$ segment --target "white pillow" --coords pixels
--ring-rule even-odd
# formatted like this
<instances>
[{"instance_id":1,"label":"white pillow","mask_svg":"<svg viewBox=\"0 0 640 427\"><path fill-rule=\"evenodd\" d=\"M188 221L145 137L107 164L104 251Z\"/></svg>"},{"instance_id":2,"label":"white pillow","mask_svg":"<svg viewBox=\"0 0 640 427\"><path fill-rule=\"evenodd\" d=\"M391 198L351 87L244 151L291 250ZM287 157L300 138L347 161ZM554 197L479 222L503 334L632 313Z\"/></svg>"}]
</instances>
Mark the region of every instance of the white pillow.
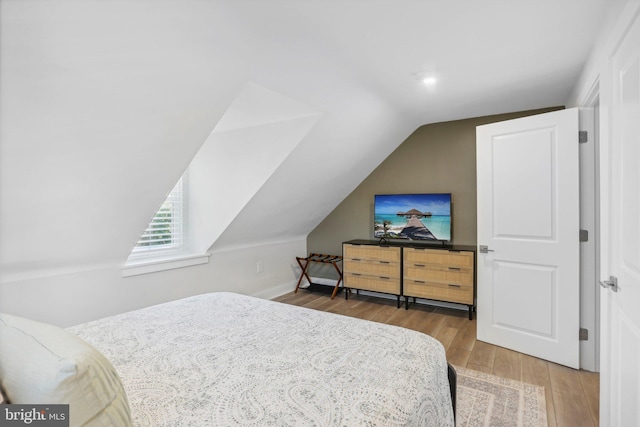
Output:
<instances>
[{"instance_id":1,"label":"white pillow","mask_svg":"<svg viewBox=\"0 0 640 427\"><path fill-rule=\"evenodd\" d=\"M80 338L59 327L7 314L0 314L0 387L4 390L9 401L14 404L69 404L70 426L131 426L130 409L124 389L117 373L109 361L97 350Z\"/></svg>"}]
</instances>

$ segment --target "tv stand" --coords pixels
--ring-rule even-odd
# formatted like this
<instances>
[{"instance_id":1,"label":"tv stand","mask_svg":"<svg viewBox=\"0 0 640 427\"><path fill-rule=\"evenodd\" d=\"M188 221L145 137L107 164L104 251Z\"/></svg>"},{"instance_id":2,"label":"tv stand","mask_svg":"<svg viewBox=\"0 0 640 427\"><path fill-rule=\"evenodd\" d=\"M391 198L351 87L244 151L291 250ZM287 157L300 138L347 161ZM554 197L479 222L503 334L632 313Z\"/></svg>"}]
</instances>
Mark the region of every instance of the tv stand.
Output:
<instances>
[{"instance_id":1,"label":"tv stand","mask_svg":"<svg viewBox=\"0 0 640 427\"><path fill-rule=\"evenodd\" d=\"M409 298L439 301L467 305L469 313L469 319L472 320L475 309L476 288L475 257L476 250L475 246L449 245L427 245L409 241L385 241L379 240L351 240L343 243L343 284L347 297L350 289L387 293L397 296L399 307L400 296L404 297L406 310L409 306Z\"/></svg>"}]
</instances>

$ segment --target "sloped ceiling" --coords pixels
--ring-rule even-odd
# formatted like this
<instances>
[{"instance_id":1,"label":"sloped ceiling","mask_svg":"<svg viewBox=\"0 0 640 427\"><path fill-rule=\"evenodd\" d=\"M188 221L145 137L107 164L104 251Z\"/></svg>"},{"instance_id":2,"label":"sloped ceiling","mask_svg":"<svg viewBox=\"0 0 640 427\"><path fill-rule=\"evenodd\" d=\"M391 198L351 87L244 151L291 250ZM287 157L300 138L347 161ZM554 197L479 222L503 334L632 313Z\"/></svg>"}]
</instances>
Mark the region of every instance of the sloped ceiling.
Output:
<instances>
[{"instance_id":1,"label":"sloped ceiling","mask_svg":"<svg viewBox=\"0 0 640 427\"><path fill-rule=\"evenodd\" d=\"M251 82L238 95L191 162L187 174L189 198L189 249L196 253L205 253L218 238L279 166L288 155L305 137L321 117L319 112ZM260 214L250 222L262 224L262 218L273 216L277 212L270 212L265 215Z\"/></svg>"},{"instance_id":2,"label":"sloped ceiling","mask_svg":"<svg viewBox=\"0 0 640 427\"><path fill-rule=\"evenodd\" d=\"M317 122L281 155L277 168L246 196L246 201L215 240L213 248L306 235L409 134L421 124L564 104L611 4L605 0L521 1L479 0L346 0L342 1L218 0L113 0L1 0L0 11L0 281L39 271L91 268L98 264L123 263L152 214L249 81L319 112ZM420 86L418 75L433 74L439 82L430 89ZM220 123L222 130L240 129L243 118Z\"/></svg>"}]
</instances>

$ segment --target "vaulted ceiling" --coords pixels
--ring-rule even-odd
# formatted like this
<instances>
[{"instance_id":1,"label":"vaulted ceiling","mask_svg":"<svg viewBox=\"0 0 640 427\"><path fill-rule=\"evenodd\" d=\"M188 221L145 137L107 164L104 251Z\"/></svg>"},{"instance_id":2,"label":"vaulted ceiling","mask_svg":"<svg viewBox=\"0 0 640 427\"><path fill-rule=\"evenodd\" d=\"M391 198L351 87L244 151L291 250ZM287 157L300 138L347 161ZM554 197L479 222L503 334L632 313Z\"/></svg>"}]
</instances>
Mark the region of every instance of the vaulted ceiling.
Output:
<instances>
[{"instance_id":1,"label":"vaulted ceiling","mask_svg":"<svg viewBox=\"0 0 640 427\"><path fill-rule=\"evenodd\" d=\"M210 164L213 179L234 189L233 166L250 157L256 162L271 148L277 151L268 169L241 190L245 193L222 229L211 230L212 244L220 246L305 236L420 124L565 104L609 11L619 6L619 0L323 0L111 0L0 0L0 265L4 279L34 271L80 268L124 262L144 227L174 183L215 133L240 147L218 153L226 157ZM287 121L297 139L279 143L247 129ZM245 114L240 101L248 86L275 96L253 97L255 103ZM287 114L275 118L271 103L260 104L260 99L280 97ZM423 77L435 77L436 83L428 88L420 82ZM228 139L232 133L249 139Z\"/></svg>"}]
</instances>

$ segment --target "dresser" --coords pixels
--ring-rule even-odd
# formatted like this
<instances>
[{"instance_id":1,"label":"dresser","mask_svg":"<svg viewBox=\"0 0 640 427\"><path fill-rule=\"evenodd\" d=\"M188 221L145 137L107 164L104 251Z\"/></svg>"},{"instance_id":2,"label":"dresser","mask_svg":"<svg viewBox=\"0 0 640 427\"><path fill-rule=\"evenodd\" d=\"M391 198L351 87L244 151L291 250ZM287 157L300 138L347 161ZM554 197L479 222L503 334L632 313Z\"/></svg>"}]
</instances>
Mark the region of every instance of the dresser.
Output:
<instances>
[{"instance_id":1,"label":"dresser","mask_svg":"<svg viewBox=\"0 0 640 427\"><path fill-rule=\"evenodd\" d=\"M350 289L378 292L396 295L399 307L401 296L405 301L405 308L409 308L409 300L418 298L467 305L469 312L469 319L472 319L476 299L475 246L431 246L401 242L388 242L383 244L374 240L354 240L343 243L343 269L345 293L347 299Z\"/></svg>"},{"instance_id":2,"label":"dresser","mask_svg":"<svg viewBox=\"0 0 640 427\"><path fill-rule=\"evenodd\" d=\"M404 247L403 252L403 291L406 306L408 307L408 297L422 298L468 305L470 320L472 317L472 311L475 305L474 279L475 273L475 251L452 249L438 249L411 247Z\"/></svg>"},{"instance_id":3,"label":"dresser","mask_svg":"<svg viewBox=\"0 0 640 427\"><path fill-rule=\"evenodd\" d=\"M391 294L397 296L397 305L400 306L401 286L401 277L402 273L401 264L402 251L400 247L393 246L364 244L355 241L343 243L343 286L347 289L364 290ZM347 299L349 292L344 292Z\"/></svg>"}]
</instances>

